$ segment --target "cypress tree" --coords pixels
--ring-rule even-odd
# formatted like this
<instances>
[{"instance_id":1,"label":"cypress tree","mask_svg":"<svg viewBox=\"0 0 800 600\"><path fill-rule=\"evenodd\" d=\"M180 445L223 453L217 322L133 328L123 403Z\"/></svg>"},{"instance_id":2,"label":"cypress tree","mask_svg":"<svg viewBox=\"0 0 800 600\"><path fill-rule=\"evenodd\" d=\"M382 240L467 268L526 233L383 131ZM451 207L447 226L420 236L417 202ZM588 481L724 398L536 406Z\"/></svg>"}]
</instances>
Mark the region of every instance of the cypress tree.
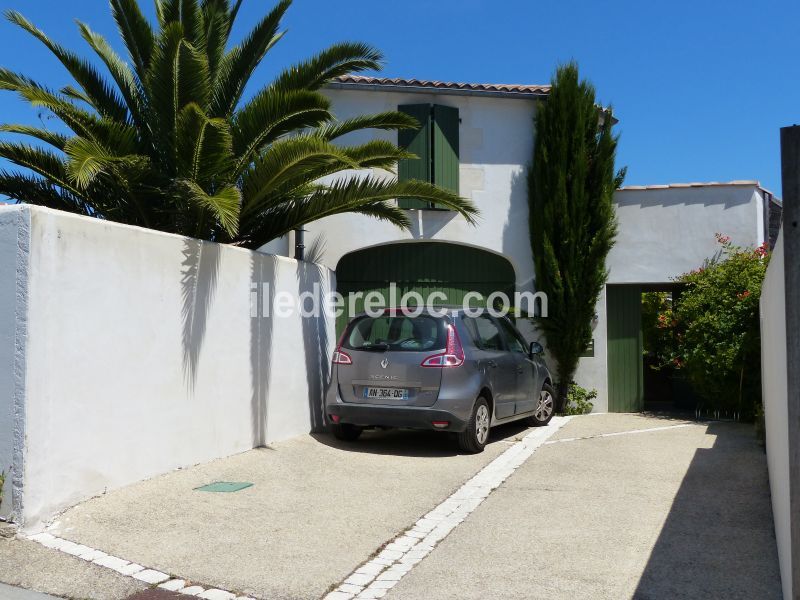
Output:
<instances>
[{"instance_id":1,"label":"cypress tree","mask_svg":"<svg viewBox=\"0 0 800 600\"><path fill-rule=\"evenodd\" d=\"M612 133L613 119L611 110L597 107L594 86L580 79L577 63L572 62L557 68L549 96L538 108L535 118L535 137L533 161L528 173L529 225L536 277L536 289L548 295L548 317L536 317L536 325L547 341L548 350L558 363L556 373L559 410L563 410L568 387L574 375L580 356L591 340L591 323L599 297L607 280L606 258L614 242L616 224L612 200L615 189L622 183L626 169L615 172L615 157L618 137Z\"/></svg>"}]
</instances>

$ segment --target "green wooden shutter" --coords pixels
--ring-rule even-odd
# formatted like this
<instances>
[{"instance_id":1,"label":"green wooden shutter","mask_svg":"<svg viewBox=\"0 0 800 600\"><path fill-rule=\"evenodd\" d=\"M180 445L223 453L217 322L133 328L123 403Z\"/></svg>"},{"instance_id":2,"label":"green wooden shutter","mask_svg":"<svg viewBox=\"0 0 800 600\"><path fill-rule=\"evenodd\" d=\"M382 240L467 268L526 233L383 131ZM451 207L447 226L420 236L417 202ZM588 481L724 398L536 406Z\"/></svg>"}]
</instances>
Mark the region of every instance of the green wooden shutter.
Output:
<instances>
[{"instance_id":1,"label":"green wooden shutter","mask_svg":"<svg viewBox=\"0 0 800 600\"><path fill-rule=\"evenodd\" d=\"M643 408L643 366L641 316L641 287L633 285L608 285L607 290L607 321L608 399L608 412L640 412Z\"/></svg>"},{"instance_id":2,"label":"green wooden shutter","mask_svg":"<svg viewBox=\"0 0 800 600\"><path fill-rule=\"evenodd\" d=\"M421 125L419 130L403 129L398 132L398 142L399 146L415 154L418 159L404 159L399 161L398 170L398 181L418 180L426 182L431 182L431 104L417 104L415 105L399 105L398 110L415 118ZM412 209L429 208L431 204L426 201L411 199L398 199L398 207L406 209Z\"/></svg>"},{"instance_id":3,"label":"green wooden shutter","mask_svg":"<svg viewBox=\"0 0 800 600\"><path fill-rule=\"evenodd\" d=\"M457 108L439 105L433 105L433 148L434 152L432 182L440 187L456 194L459 194L459 112Z\"/></svg>"}]
</instances>

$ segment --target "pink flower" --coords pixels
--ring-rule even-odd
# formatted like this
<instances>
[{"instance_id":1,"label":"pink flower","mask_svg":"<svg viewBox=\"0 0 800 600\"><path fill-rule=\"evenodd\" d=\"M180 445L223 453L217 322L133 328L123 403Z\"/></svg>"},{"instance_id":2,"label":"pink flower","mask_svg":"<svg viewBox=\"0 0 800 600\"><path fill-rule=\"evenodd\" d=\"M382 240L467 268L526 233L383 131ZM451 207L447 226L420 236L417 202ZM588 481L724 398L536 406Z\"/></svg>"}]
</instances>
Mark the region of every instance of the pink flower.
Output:
<instances>
[{"instance_id":1,"label":"pink flower","mask_svg":"<svg viewBox=\"0 0 800 600\"><path fill-rule=\"evenodd\" d=\"M721 233L716 233L715 236L717 240L719 243L724 245L729 243L730 241L730 237Z\"/></svg>"},{"instance_id":2,"label":"pink flower","mask_svg":"<svg viewBox=\"0 0 800 600\"><path fill-rule=\"evenodd\" d=\"M744 292L737 294L737 298L740 300L742 300L750 296L751 294L749 290L745 290Z\"/></svg>"}]
</instances>

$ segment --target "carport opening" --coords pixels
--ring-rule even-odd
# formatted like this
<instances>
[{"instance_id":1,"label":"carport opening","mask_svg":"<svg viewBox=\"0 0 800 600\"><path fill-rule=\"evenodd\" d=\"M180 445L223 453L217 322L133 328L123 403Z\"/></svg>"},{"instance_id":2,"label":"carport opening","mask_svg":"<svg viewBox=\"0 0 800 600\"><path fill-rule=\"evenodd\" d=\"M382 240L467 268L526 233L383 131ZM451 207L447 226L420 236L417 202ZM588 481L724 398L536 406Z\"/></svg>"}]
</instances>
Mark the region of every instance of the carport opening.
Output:
<instances>
[{"instance_id":1,"label":"carport opening","mask_svg":"<svg viewBox=\"0 0 800 600\"><path fill-rule=\"evenodd\" d=\"M436 304L460 306L469 292L478 292L485 300L494 292L502 292L512 299L516 288L516 278L513 266L506 258L485 250L453 243L425 241L387 244L355 251L342 257L337 266L336 272L338 292L344 297L345 307L349 306L348 295L361 292L363 296L355 301L354 312L364 311L364 297L371 292L377 292L389 300L391 282L396 285L397 302L407 293L418 293L425 300L433 292L439 293ZM337 321L337 331L341 334L350 315L344 314Z\"/></svg>"},{"instance_id":2,"label":"carport opening","mask_svg":"<svg viewBox=\"0 0 800 600\"><path fill-rule=\"evenodd\" d=\"M646 411L671 413L680 412L694 412L698 403L697 398L684 372L672 357L671 350L674 346L675 331L666 320L669 313L680 301L682 286L678 284L645 288L642 292L642 310L641 314L643 339L643 406Z\"/></svg>"},{"instance_id":3,"label":"carport opening","mask_svg":"<svg viewBox=\"0 0 800 600\"><path fill-rule=\"evenodd\" d=\"M609 412L622 412L693 413L697 406L697 398L680 366L673 360L671 349L674 345L675 330L664 321L680 300L682 285L673 283L640 285L609 285L607 291L608 337L608 368Z\"/></svg>"}]
</instances>

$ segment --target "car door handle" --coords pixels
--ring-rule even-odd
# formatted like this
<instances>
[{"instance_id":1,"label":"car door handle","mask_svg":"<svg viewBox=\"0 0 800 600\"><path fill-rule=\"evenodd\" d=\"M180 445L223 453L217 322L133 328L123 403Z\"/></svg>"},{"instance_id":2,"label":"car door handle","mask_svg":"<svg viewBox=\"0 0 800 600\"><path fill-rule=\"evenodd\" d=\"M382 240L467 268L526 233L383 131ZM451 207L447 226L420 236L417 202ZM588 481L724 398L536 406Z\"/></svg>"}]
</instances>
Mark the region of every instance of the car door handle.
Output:
<instances>
[{"instance_id":1,"label":"car door handle","mask_svg":"<svg viewBox=\"0 0 800 600\"><path fill-rule=\"evenodd\" d=\"M497 365L496 361L492 360L488 360L487 363L487 365L493 368L496 368L497 366Z\"/></svg>"},{"instance_id":2,"label":"car door handle","mask_svg":"<svg viewBox=\"0 0 800 600\"><path fill-rule=\"evenodd\" d=\"M520 366L521 367L517 367L517 373L519 374L523 374L524 372L524 368Z\"/></svg>"}]
</instances>

